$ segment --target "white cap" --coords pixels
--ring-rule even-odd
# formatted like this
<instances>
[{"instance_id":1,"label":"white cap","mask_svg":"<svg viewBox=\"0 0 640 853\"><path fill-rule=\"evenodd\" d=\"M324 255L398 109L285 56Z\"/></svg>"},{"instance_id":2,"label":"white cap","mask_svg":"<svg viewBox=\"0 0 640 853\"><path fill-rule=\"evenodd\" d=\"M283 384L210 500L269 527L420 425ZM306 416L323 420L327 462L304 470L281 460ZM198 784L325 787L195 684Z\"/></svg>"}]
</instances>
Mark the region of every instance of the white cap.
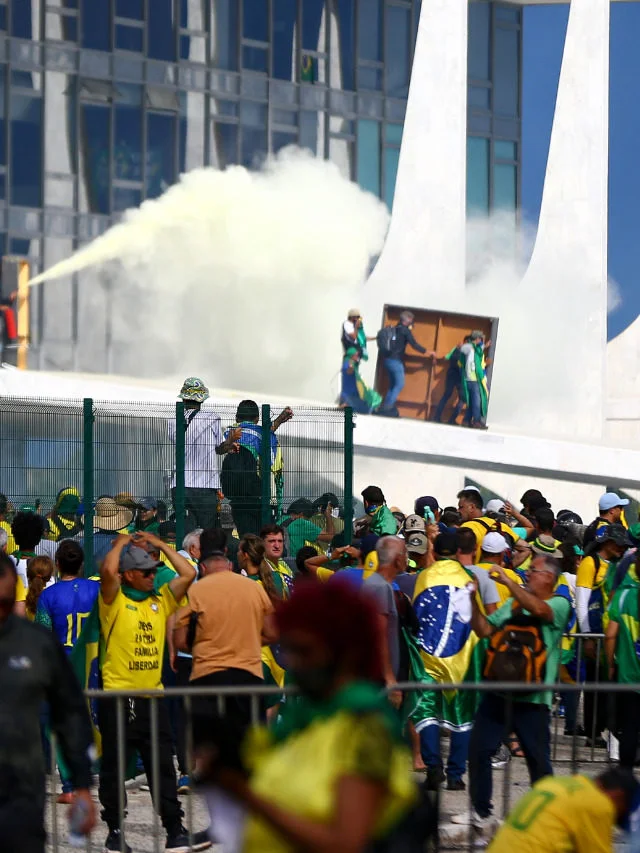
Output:
<instances>
[{"instance_id":1,"label":"white cap","mask_svg":"<svg viewBox=\"0 0 640 853\"><path fill-rule=\"evenodd\" d=\"M630 500L619 497L616 493L608 492L601 496L599 503L599 511L607 511L616 507L623 507L629 505Z\"/></svg>"},{"instance_id":2,"label":"white cap","mask_svg":"<svg viewBox=\"0 0 640 853\"><path fill-rule=\"evenodd\" d=\"M500 554L507 550L509 546L504 536L497 532L490 532L485 535L482 541L481 547L482 551L492 554Z\"/></svg>"},{"instance_id":3,"label":"white cap","mask_svg":"<svg viewBox=\"0 0 640 853\"><path fill-rule=\"evenodd\" d=\"M500 499L493 499L488 501L485 507L486 511L499 513L504 511L504 501Z\"/></svg>"}]
</instances>

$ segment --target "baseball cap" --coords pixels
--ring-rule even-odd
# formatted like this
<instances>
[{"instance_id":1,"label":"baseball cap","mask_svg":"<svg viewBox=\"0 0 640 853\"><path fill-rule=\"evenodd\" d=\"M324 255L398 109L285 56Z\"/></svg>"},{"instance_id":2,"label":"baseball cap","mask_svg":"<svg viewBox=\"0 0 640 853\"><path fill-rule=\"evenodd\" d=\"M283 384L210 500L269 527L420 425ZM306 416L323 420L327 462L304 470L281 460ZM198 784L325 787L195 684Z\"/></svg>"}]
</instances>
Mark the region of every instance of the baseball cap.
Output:
<instances>
[{"instance_id":1,"label":"baseball cap","mask_svg":"<svg viewBox=\"0 0 640 853\"><path fill-rule=\"evenodd\" d=\"M489 532L484 537L481 544L481 550L487 553L494 554L500 554L507 550L509 546L504 536L497 532Z\"/></svg>"},{"instance_id":2,"label":"baseball cap","mask_svg":"<svg viewBox=\"0 0 640 853\"><path fill-rule=\"evenodd\" d=\"M157 509L158 505L156 499L152 497L145 497L139 501L138 506L142 509L146 511Z\"/></svg>"},{"instance_id":3,"label":"baseball cap","mask_svg":"<svg viewBox=\"0 0 640 853\"><path fill-rule=\"evenodd\" d=\"M137 546L129 545L121 554L119 566L119 571L124 572L132 570L147 570L161 567L162 563L153 559L149 553L143 549Z\"/></svg>"},{"instance_id":4,"label":"baseball cap","mask_svg":"<svg viewBox=\"0 0 640 853\"><path fill-rule=\"evenodd\" d=\"M541 535L532 542L532 549L535 554L557 559L562 559L564 555L560 550L556 548L556 541L552 536L546 535Z\"/></svg>"},{"instance_id":5,"label":"baseball cap","mask_svg":"<svg viewBox=\"0 0 640 853\"><path fill-rule=\"evenodd\" d=\"M500 513L504 511L504 501L500 499L493 499L488 501L486 505L485 510L491 512Z\"/></svg>"},{"instance_id":6,"label":"baseball cap","mask_svg":"<svg viewBox=\"0 0 640 853\"><path fill-rule=\"evenodd\" d=\"M575 524L583 525L582 517L572 510L564 509L557 512L556 519L557 523L564 525Z\"/></svg>"},{"instance_id":7,"label":"baseball cap","mask_svg":"<svg viewBox=\"0 0 640 853\"><path fill-rule=\"evenodd\" d=\"M423 496L416 499L414 506L414 512L421 517L424 517L424 511L426 507L430 508L434 514L440 509L438 500L432 496Z\"/></svg>"},{"instance_id":8,"label":"baseball cap","mask_svg":"<svg viewBox=\"0 0 640 853\"><path fill-rule=\"evenodd\" d=\"M426 520L418 514L411 514L406 517L403 526L405 535L415 531L425 533L426 531Z\"/></svg>"},{"instance_id":9,"label":"baseball cap","mask_svg":"<svg viewBox=\"0 0 640 853\"><path fill-rule=\"evenodd\" d=\"M362 537L360 541L360 552L363 559L369 554L375 550L379 537L376 533L368 533Z\"/></svg>"},{"instance_id":10,"label":"baseball cap","mask_svg":"<svg viewBox=\"0 0 640 853\"><path fill-rule=\"evenodd\" d=\"M434 540L434 552L441 557L450 557L455 555L457 551L457 538L455 534L451 533L439 533Z\"/></svg>"},{"instance_id":11,"label":"baseball cap","mask_svg":"<svg viewBox=\"0 0 640 853\"><path fill-rule=\"evenodd\" d=\"M407 550L410 553L419 555L423 555L427 552L428 546L428 540L426 535L423 531L415 530L406 534L405 538Z\"/></svg>"},{"instance_id":12,"label":"baseball cap","mask_svg":"<svg viewBox=\"0 0 640 853\"><path fill-rule=\"evenodd\" d=\"M599 511L607 511L613 508L628 506L630 502L629 499L622 498L613 492L607 492L600 497L599 502Z\"/></svg>"},{"instance_id":13,"label":"baseball cap","mask_svg":"<svg viewBox=\"0 0 640 853\"><path fill-rule=\"evenodd\" d=\"M629 546L632 544L626 530L622 524L615 523L608 525L603 525L596 533L596 543L601 544L610 541L619 546Z\"/></svg>"},{"instance_id":14,"label":"baseball cap","mask_svg":"<svg viewBox=\"0 0 640 853\"><path fill-rule=\"evenodd\" d=\"M356 308L350 308L348 312L347 317L350 318L358 318L362 315L361 314L360 310Z\"/></svg>"}]
</instances>

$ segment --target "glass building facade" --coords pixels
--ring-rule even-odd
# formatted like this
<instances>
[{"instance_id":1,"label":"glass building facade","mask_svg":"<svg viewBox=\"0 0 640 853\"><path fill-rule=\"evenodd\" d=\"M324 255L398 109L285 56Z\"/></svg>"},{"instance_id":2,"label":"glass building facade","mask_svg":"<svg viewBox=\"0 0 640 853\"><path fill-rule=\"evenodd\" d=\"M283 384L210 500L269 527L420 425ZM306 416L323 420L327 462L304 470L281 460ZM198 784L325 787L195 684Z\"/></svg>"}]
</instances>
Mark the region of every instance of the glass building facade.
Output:
<instances>
[{"instance_id":1,"label":"glass building facade","mask_svg":"<svg viewBox=\"0 0 640 853\"><path fill-rule=\"evenodd\" d=\"M35 273L102 233L124 210L161 194L182 172L206 165L222 168L239 163L255 169L267 155L294 143L336 163L344 175L392 205L421 0L44 0L0 0L0 74L0 250L29 257ZM516 212L519 194L521 13L517 6L480 0L469 5L468 210L484 212L501 207ZM109 370L110 364L92 363L91 348L79 347L79 327L91 319L83 315L78 283L74 278L65 297L40 287L32 300L32 352L34 367Z\"/></svg>"}]
</instances>

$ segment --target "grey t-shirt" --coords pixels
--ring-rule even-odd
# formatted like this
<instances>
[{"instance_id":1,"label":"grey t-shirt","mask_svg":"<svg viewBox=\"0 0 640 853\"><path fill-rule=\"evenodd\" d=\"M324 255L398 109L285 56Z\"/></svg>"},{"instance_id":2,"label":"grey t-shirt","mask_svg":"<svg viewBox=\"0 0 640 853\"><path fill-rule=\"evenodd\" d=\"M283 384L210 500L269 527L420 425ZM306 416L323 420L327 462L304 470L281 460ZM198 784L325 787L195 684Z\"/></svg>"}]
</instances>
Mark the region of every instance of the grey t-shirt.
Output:
<instances>
[{"instance_id":1,"label":"grey t-shirt","mask_svg":"<svg viewBox=\"0 0 640 853\"><path fill-rule=\"evenodd\" d=\"M379 614L387 617L388 631L388 643L391 666L395 676L398 672L400 652L399 647L399 636L398 615L392 586L379 573L374 573L363 583L363 589L372 599Z\"/></svg>"},{"instance_id":2,"label":"grey t-shirt","mask_svg":"<svg viewBox=\"0 0 640 853\"><path fill-rule=\"evenodd\" d=\"M483 568L473 565L464 567L473 573L478 582L478 589L483 605L499 604L500 600L500 596L495 583L490 577L488 572Z\"/></svg>"}]
</instances>

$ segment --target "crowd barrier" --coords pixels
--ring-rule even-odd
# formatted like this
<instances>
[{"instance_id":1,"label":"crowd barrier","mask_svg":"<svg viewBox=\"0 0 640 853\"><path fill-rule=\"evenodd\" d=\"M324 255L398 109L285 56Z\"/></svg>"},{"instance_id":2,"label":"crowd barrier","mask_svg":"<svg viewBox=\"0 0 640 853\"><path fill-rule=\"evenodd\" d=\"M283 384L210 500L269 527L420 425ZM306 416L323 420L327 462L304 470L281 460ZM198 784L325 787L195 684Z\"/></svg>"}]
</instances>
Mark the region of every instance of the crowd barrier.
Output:
<instances>
[{"instance_id":1,"label":"crowd barrier","mask_svg":"<svg viewBox=\"0 0 640 853\"><path fill-rule=\"evenodd\" d=\"M82 498L85 534L86 568L90 570L94 504L100 496L127 495L135 501L151 496L160 502L161 514L175 520L176 541L180 543L187 529L192 528L184 491L190 484L188 433L183 402L172 404L19 398L4 397L0 409L0 493L6 494L16 510L23 504L34 506L45 516L53 510L59 490L73 487ZM313 500L330 491L338 498L342 519L335 525L351 532L353 513L353 414L351 409L295 407L293 419L276 430L283 463L283 476L260 477L261 494L258 499L263 524L280 521L289 504L298 497ZM222 434L236 422L236 405L218 405L207 401L202 410L220 416ZM265 429L259 450L258 471L272 470L271 430ZM283 406L261 405L261 424L271 425ZM233 527L230 504L223 500L218 508L219 523ZM213 436L200 449L220 465L223 457L216 457Z\"/></svg>"},{"instance_id":2,"label":"crowd barrier","mask_svg":"<svg viewBox=\"0 0 640 853\"><path fill-rule=\"evenodd\" d=\"M584 719L584 696L593 696L596 716L599 702L606 704L606 723L614 729L613 715L616 695L623 693L637 692L639 685L606 682L604 665L595 671L596 679L588 684L582 680L581 665L585 658L583 644L593 640L598 657L602 649L603 634L575 634L570 637L575 647L576 680L562 680L553 685L545 685L544 690L553 690L555 699L551 719L551 757L555 770L561 774L583 772L593 776L612 762L607 749L595 749L595 730L585 734L592 739L592 746L585 746L585 735L579 735L577 725L570 737L558 731L563 719L558 716L559 697L575 696L578 700L577 724ZM224 715L228 696L250 696L253 722L258 723L262 718L262 701L270 696L295 696L295 688L261 687L234 687L166 688L160 692L86 690L88 700L104 699L115 703L118 729L118 771L120 780L124 779L126 763L124 729L129 698L147 698L151 704L152 774L158 787L158 703L178 699L184 703L187 729L187 752L190 756L193 748L192 705L196 697L213 697L219 714ZM439 692L456 690L481 694L498 692L508 697L508 709L519 695L532 693L531 686L524 684L482 682L455 684L433 684L427 689ZM509 812L516 799L526 791L526 786L513 787L515 765L512 759L502 770L494 770L494 782L500 773L502 786L497 785L494 796L495 814L501 818ZM61 818L62 807L55 803L56 782L55 763L53 759L48 818L50 850L57 852L68 849L64 846L66 827ZM164 835L158 815L153 811L153 824L149 828L154 852L163 849ZM191 832L202 829L202 825L194 826L194 799L190 796L184 799L185 822ZM451 811L447 793L443 792L435 798L444 823ZM401 683L397 688L406 694L425 691L425 684L419 683ZM87 841L86 850L102 849L95 846L105 831L104 823L96 829L92 842ZM119 817L121 827L125 827L124 787L120 786ZM470 836L467 842L455 843L455 849L474 850L474 839ZM452 849L443 840L431 849L442 850ZM147 813L152 812L149 801ZM130 812L129 819L136 818Z\"/></svg>"}]
</instances>

